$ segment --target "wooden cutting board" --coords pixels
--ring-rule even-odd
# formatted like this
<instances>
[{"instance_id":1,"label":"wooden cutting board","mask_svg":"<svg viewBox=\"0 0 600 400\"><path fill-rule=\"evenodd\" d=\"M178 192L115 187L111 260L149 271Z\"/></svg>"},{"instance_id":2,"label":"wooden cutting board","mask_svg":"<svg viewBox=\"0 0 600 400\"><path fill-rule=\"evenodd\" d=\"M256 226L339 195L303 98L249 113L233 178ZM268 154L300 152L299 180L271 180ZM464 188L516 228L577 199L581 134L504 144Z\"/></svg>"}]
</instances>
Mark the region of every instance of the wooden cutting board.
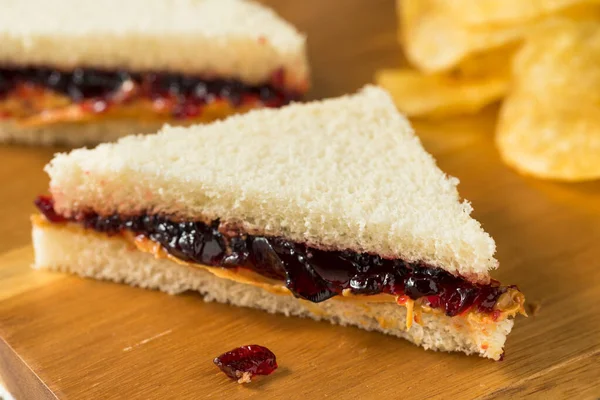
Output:
<instances>
[{"instance_id":1,"label":"wooden cutting board","mask_svg":"<svg viewBox=\"0 0 600 400\"><path fill-rule=\"evenodd\" d=\"M491 108L477 116L434 122L414 122L425 145L446 172L461 179L460 193L473 202L475 216L496 239L501 267L495 276L506 283L518 283L531 304L541 305L537 315L518 319L506 346L506 361L498 362L456 354L427 352L399 339L359 330L204 302L198 294L174 296L113 284L29 270L32 257L28 216L34 211L30 201L48 187L42 168L56 150L0 146L0 212L0 374L17 399L67 398L71 399L270 398L304 399L317 398L392 398L415 399L448 398L508 398L529 395L535 398L599 398L600 386L600 183L560 184L521 177L502 164L493 145L495 109ZM310 56L314 72L313 97L327 97L353 91L371 80L376 68L400 65L401 59L396 43L393 0L287 0L272 0L267 2L309 35ZM213 357L240 344L265 344L277 354L280 368L275 374L243 387L224 377L212 363Z\"/></svg>"}]
</instances>

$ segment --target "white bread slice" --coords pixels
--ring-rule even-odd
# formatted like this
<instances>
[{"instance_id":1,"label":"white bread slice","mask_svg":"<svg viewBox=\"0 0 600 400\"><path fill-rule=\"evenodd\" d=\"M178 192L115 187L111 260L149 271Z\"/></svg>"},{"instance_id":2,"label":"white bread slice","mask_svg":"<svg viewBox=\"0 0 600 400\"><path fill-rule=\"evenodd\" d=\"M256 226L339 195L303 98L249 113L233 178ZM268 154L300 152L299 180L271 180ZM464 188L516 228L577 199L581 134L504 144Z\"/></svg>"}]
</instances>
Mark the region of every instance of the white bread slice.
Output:
<instances>
[{"instance_id":1,"label":"white bread slice","mask_svg":"<svg viewBox=\"0 0 600 400\"><path fill-rule=\"evenodd\" d=\"M496 267L494 241L470 215L471 207L468 202L460 202L456 187L458 180L446 176L436 165L434 160L424 149L405 118L398 113L389 95L378 87L368 87L355 95L305 104L296 104L277 110L259 110L208 125L185 128L166 127L157 135L127 137L114 144L103 144L92 150L79 149L67 154L58 154L45 169L51 177L50 188L58 213L69 216L81 211L93 210L101 214L150 212L173 214L184 219L213 220L238 224L248 233L277 236L327 249L374 253L386 257L425 262L470 279L484 282L489 279L488 270Z\"/></svg>"},{"instance_id":2,"label":"white bread slice","mask_svg":"<svg viewBox=\"0 0 600 400\"><path fill-rule=\"evenodd\" d=\"M423 313L421 323L414 322L410 329L406 329L406 308L393 303L370 303L367 296L360 300L341 300L333 299L316 304L301 300L289 295L275 294L254 286L218 277L205 270L181 265L167 259L158 259L147 253L141 252L120 236L110 237L81 228L77 231L62 224L33 224L33 243L35 251L35 268L43 268L72 273L85 277L121 282L144 288L157 289L172 294L188 291L197 291L203 294L206 301L216 301L240 306L258 308L273 313L313 318L343 325L353 325L368 330L377 331L404 338L427 349L443 351L460 351L497 360L502 356L504 343L513 326L513 321L507 318L497 323L475 320L460 316L448 317L444 315Z\"/></svg>"},{"instance_id":3,"label":"white bread slice","mask_svg":"<svg viewBox=\"0 0 600 400\"><path fill-rule=\"evenodd\" d=\"M40 65L68 69L76 67L121 68L133 71L153 70L212 75L236 78L248 83L262 83L268 80L273 72L282 67L286 72L286 86L305 88L308 71L305 50L305 37L269 9L251 1L237 0L171 0L167 1L121 0L78 1L68 0L10 0L2 3L0 14L0 65Z\"/></svg>"}]
</instances>

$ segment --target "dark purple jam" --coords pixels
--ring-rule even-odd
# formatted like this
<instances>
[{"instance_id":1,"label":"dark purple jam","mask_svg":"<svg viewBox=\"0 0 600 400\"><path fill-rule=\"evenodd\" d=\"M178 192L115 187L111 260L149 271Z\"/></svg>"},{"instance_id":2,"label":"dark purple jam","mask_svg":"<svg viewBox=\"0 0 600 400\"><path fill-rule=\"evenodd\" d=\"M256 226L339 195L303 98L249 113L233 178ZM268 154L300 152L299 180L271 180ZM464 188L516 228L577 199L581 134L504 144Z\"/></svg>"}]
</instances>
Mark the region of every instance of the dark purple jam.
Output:
<instances>
[{"instance_id":1,"label":"dark purple jam","mask_svg":"<svg viewBox=\"0 0 600 400\"><path fill-rule=\"evenodd\" d=\"M369 295L384 293L400 296L405 295L414 300L425 297L430 307L443 309L446 315L455 316L473 307L480 312L492 313L498 298L509 289L495 281L488 285L474 284L462 278L454 276L442 269L429 266L425 263L386 259L376 255L346 251L325 251L278 237L269 237L245 235L227 236L220 232L218 220L209 225L199 222L177 222L160 215L124 216L115 215L105 216L89 213L73 219L87 228L112 235L128 230L157 242L170 254L184 261L225 268L247 268L269 278L285 281L286 287L297 297L317 303L341 294L347 288L354 294ZM53 208L52 198L41 197L36 200L37 207L51 221L61 222Z\"/></svg>"},{"instance_id":2,"label":"dark purple jam","mask_svg":"<svg viewBox=\"0 0 600 400\"><path fill-rule=\"evenodd\" d=\"M140 89L136 96L152 99L169 99L175 103L172 112L175 117L183 118L196 117L200 112L201 106L219 98L226 99L231 105L236 107L247 101L259 101L267 107L279 107L300 98L299 94L284 90L281 86L281 72L275 73L271 82L263 85L248 85L234 79L208 79L198 76L183 75L165 72L155 72L133 73L123 70L112 71L84 68L77 68L71 71L63 71L42 67L16 68L0 67L0 99L20 84L31 84L67 96L76 103L91 99L104 101L109 104L125 82L130 82Z\"/></svg>"},{"instance_id":3,"label":"dark purple jam","mask_svg":"<svg viewBox=\"0 0 600 400\"><path fill-rule=\"evenodd\" d=\"M53 199L47 196L39 196L34 200L34 204L43 215L51 222L55 223L66 222L67 220L63 217L55 212L54 207Z\"/></svg>"},{"instance_id":4,"label":"dark purple jam","mask_svg":"<svg viewBox=\"0 0 600 400\"><path fill-rule=\"evenodd\" d=\"M247 345L234 349L215 358L213 362L217 367L229 377L235 380L241 379L244 373L249 374L249 379L257 375L269 375L275 371L278 367L275 354L267 348L259 345Z\"/></svg>"}]
</instances>

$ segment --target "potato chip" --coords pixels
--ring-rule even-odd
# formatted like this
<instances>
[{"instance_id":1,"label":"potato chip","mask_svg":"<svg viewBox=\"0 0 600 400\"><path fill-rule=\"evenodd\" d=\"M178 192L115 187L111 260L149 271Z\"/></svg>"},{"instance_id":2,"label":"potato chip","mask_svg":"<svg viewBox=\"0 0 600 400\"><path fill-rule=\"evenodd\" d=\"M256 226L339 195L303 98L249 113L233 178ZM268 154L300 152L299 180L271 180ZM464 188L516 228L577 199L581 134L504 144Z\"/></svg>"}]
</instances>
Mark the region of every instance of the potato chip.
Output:
<instances>
[{"instance_id":1,"label":"potato chip","mask_svg":"<svg viewBox=\"0 0 600 400\"><path fill-rule=\"evenodd\" d=\"M445 0L398 0L398 7L400 14L400 34L406 55L412 64L422 70L430 72L436 72L450 69L458 64L463 58L472 53L502 46L516 41L522 37L525 31L523 26L511 26L506 28L469 30L458 24L444 12L441 6Z\"/></svg>"},{"instance_id":2,"label":"potato chip","mask_svg":"<svg viewBox=\"0 0 600 400\"><path fill-rule=\"evenodd\" d=\"M453 70L448 72L431 74L424 74L414 70L385 70L378 72L376 77L377 83L390 91L399 109L409 116L442 116L473 113L504 96L507 90L510 78L510 60L516 49L512 46L506 46L495 51L477 54L469 57Z\"/></svg>"},{"instance_id":3,"label":"potato chip","mask_svg":"<svg viewBox=\"0 0 600 400\"><path fill-rule=\"evenodd\" d=\"M406 69L402 70L385 70L379 71L376 77L377 84L387 89L391 94L398 109L408 116L432 116L436 117L472 113L477 112L486 105L498 100L506 93L509 81L507 77L490 77L468 78L455 74L438 74L426 75L414 70Z\"/></svg>"},{"instance_id":4,"label":"potato chip","mask_svg":"<svg viewBox=\"0 0 600 400\"><path fill-rule=\"evenodd\" d=\"M539 27L528 36L524 46L515 57L513 64L514 84L504 103L500 114L496 139L497 145L504 160L521 172L544 178L571 181L587 180L600 178L600 21L577 22L556 18Z\"/></svg>"},{"instance_id":5,"label":"potato chip","mask_svg":"<svg viewBox=\"0 0 600 400\"><path fill-rule=\"evenodd\" d=\"M499 25L521 23L541 17L547 16L560 10L578 4L589 4L598 3L598 0L483 0L450 0L444 2L442 7L452 19L465 26L490 25L488 24Z\"/></svg>"},{"instance_id":6,"label":"potato chip","mask_svg":"<svg viewBox=\"0 0 600 400\"><path fill-rule=\"evenodd\" d=\"M412 64L419 69L429 72L437 72L452 69L468 56L479 52L486 51L518 42L544 18L537 18L518 24L500 25L487 25L475 27L468 27L461 24L446 8L453 0L397 0L400 17L400 37L407 57ZM591 15L599 19L600 6L596 4L583 4L561 10L560 15L570 18L577 19L587 18ZM531 0L523 0L524 4Z\"/></svg>"},{"instance_id":7,"label":"potato chip","mask_svg":"<svg viewBox=\"0 0 600 400\"><path fill-rule=\"evenodd\" d=\"M511 74L511 61L519 46L514 44L510 44L484 52L478 52L470 55L463 59L460 64L453 69L453 75L459 75L466 79L480 78L501 77L509 78Z\"/></svg>"}]
</instances>

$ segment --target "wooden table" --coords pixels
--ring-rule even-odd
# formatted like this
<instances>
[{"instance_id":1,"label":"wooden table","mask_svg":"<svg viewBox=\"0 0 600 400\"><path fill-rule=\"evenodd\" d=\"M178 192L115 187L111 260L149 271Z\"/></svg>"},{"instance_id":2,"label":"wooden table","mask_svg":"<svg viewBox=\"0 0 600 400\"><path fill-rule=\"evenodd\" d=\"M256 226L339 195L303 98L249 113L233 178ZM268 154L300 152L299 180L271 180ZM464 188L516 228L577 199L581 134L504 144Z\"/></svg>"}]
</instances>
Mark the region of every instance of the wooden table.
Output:
<instances>
[{"instance_id":1,"label":"wooden table","mask_svg":"<svg viewBox=\"0 0 600 400\"><path fill-rule=\"evenodd\" d=\"M496 109L490 108L479 116L434 122L414 122L426 148L436 156L442 169L461 179L460 192L474 204L474 215L497 240L501 268L496 277L507 283L518 283L530 302L542 305L537 315L519 319L506 345L506 361L498 362L456 354L427 352L404 341L374 333L204 302L195 294L173 297L160 293L28 269L32 258L28 217L34 196L47 190L47 179L41 169L56 150L0 146L0 208L2 215L0 250L0 373L18 399L70 398L75 399L121 398L279 398L296 399L325 398L401 398L406 399L457 398L506 398L529 395L535 398L598 398L600 394L600 183L560 184L521 177L501 163L492 142ZM326 97L353 91L371 80L376 68L399 65L402 61L395 39L395 20L393 0L269 0L270 4L309 35L310 56L314 72L313 97ZM213 356L236 346L255 342L268 346L278 355L281 368L272 376L243 387L230 381L211 364Z\"/></svg>"}]
</instances>

